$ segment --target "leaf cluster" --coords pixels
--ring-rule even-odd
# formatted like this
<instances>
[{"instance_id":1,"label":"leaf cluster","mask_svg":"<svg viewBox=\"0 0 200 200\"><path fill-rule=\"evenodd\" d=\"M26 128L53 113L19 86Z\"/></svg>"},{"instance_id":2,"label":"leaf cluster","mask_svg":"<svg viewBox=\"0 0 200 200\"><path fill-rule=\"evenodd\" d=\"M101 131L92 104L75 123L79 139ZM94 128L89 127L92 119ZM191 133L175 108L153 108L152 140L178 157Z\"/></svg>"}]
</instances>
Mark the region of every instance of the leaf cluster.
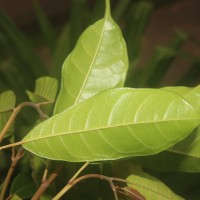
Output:
<instances>
[{"instance_id":1,"label":"leaf cluster","mask_svg":"<svg viewBox=\"0 0 200 200\"><path fill-rule=\"evenodd\" d=\"M179 86L160 88L163 78L173 62L178 57L189 59L181 49L184 42L188 40L186 33L178 32L169 47L158 47L144 70L132 68L139 62L142 35L153 7L153 3L143 2L136 4L126 0L115 3L112 17L110 11L110 1L106 0L106 8L104 17L91 25L80 35L83 28L97 19L104 9L102 0L97 1L93 8L92 17L81 27L82 19L89 11L89 6L82 1L72 1L72 12L69 23L65 27L58 40L51 25L37 1L32 2L44 37L49 48L52 60L48 69L34 51L29 41L18 29L2 11L0 11L0 25L3 29L0 40L9 54L0 66L2 82L0 89L3 91L9 87L15 91L6 91L0 95L0 129L3 141L0 150L1 163L0 170L9 172L3 177L0 187L0 200L4 199L5 194L11 199L58 199L57 196L74 199L134 199L138 200L151 199L183 199L190 195L194 200L199 198L199 194L193 196L183 192L199 181L199 176L192 183L187 185L182 183L180 188L176 187L174 179L170 181L166 178L166 174L175 171L175 178L180 178L181 173L199 173L200 149L199 145L200 105L200 86L193 87ZM198 82L199 74L199 59L190 55L191 68L189 72L174 84L194 85ZM16 147L12 149L12 163L9 170L9 156L4 149L9 142L11 147L21 145L26 151L25 155ZM21 159L16 170L18 174L12 180L13 161ZM97 178L80 184L63 196L65 192L77 183L88 178ZM29 111L21 112L22 108L28 106L35 108L39 116ZM58 81L47 75L57 77L61 86L57 97ZM122 31L114 20L123 23ZM95 179L101 179L108 182L112 190L109 190L107 183ZM18 102L26 101L16 107L16 97ZM36 78L35 88L33 93L33 82ZM86 162L85 167L80 168L82 162ZM15 120L20 110L19 119ZM12 76L17 77L14 83ZM8 187L10 191L3 192ZM24 65L29 66L25 71ZM61 71L61 64L65 58ZM85 174L77 178L80 173ZM127 11L128 17L124 16Z\"/></svg>"}]
</instances>

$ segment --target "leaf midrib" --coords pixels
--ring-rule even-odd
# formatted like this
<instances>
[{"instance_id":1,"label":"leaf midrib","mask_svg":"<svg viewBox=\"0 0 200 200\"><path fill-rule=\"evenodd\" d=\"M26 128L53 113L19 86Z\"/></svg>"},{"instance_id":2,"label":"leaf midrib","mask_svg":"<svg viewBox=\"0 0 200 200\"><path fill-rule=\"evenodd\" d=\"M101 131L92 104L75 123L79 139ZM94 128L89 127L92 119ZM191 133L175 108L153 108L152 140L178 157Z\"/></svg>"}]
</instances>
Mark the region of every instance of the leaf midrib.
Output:
<instances>
[{"instance_id":1,"label":"leaf midrib","mask_svg":"<svg viewBox=\"0 0 200 200\"><path fill-rule=\"evenodd\" d=\"M98 53L100 46L100 45L102 41L104 31L106 22L107 22L108 17L109 13L108 15L107 11L104 17L104 22L102 30L100 36L99 42L97 46L97 48L95 52L94 57L91 63L85 79L83 83L76 99L74 105L77 104L79 99L84 87L85 87L87 81L90 73L92 69L92 65L93 66L96 59L96 57Z\"/></svg>"},{"instance_id":2,"label":"leaf midrib","mask_svg":"<svg viewBox=\"0 0 200 200\"><path fill-rule=\"evenodd\" d=\"M193 118L189 119L176 119L164 120L160 121L162 120L155 121L143 122L136 123L124 124L113 126L97 128L90 129L84 130L80 130L72 132L66 132L68 133L62 132L58 134L53 134L46 136L42 137L38 137L33 139L26 140L22 140L22 144L38 140L46 139L54 137L62 136L64 135L77 134L93 131L99 131L103 129L109 129L122 127L126 126L139 125L144 124L161 123L175 121L190 121L199 120L199 118Z\"/></svg>"}]
</instances>

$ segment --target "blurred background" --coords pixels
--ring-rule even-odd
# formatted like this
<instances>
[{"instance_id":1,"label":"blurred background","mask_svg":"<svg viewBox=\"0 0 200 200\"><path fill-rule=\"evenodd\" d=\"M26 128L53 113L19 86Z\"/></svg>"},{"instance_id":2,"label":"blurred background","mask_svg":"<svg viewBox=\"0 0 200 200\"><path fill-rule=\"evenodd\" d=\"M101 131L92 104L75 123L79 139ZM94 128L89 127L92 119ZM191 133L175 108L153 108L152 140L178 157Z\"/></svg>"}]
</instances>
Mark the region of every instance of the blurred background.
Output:
<instances>
[{"instance_id":1,"label":"blurred background","mask_svg":"<svg viewBox=\"0 0 200 200\"><path fill-rule=\"evenodd\" d=\"M127 80L127 86L136 87L158 87L166 85L197 85L200 81L200 66L199 62L200 52L200 1L196 0L165 0L161 1L157 0L142 1L136 0L112 0L112 13L113 17L121 27L124 36L127 43L130 63L130 70ZM47 74L54 76L59 78L62 64L67 55L73 48L81 32L89 25L102 17L104 13L104 1L100 0L42 0L34 1L20 0L16 2L15 0L0 0L0 6L1 10L0 17L0 75L1 79L0 86L0 91L7 89L9 84L9 88L16 90L17 82L22 85L24 89L32 89L35 78ZM14 83L9 79L16 78ZM25 77L32 76L25 81Z\"/></svg>"},{"instance_id":2,"label":"blurred background","mask_svg":"<svg viewBox=\"0 0 200 200\"><path fill-rule=\"evenodd\" d=\"M53 0L0 0L0 93L6 90L13 90L17 97L17 103L28 100L25 90L33 91L36 79L41 76L49 75L55 77L60 81L60 77L62 64L67 56L74 47L79 36L86 27L103 17L105 6L103 0L61 0L57 1ZM133 87L160 87L168 85L177 85L194 86L200 83L200 0L150 0L146 1L134 0L112 0L112 15L115 20L120 26L127 44L130 67L127 77L126 86ZM200 196L199 186L200 184L200 174L196 173L190 174L177 172L167 173L150 171L150 173L158 177L168 184L173 190L187 199L192 200L198 200ZM25 111L21 113L17 122L16 130L20 132L33 124L33 117L37 118L29 112Z\"/></svg>"}]
</instances>

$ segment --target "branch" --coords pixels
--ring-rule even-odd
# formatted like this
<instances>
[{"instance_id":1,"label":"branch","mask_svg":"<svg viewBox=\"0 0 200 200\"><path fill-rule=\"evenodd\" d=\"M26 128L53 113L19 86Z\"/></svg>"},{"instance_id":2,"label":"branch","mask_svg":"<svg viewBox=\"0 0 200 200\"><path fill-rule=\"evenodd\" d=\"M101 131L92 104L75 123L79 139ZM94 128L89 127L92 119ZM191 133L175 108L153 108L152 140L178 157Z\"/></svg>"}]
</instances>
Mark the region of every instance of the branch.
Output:
<instances>
[{"instance_id":1,"label":"branch","mask_svg":"<svg viewBox=\"0 0 200 200\"><path fill-rule=\"evenodd\" d=\"M53 102L43 102L35 104L36 103L28 102L24 102L20 104L15 108L14 107L13 112L10 117L2 131L0 135L0 141L1 143L5 135L14 121L16 117L21 110L23 108L27 106L29 106L35 108L39 114L42 119L45 119L49 117L44 113L43 112L40 108L40 106L45 105Z\"/></svg>"},{"instance_id":2,"label":"branch","mask_svg":"<svg viewBox=\"0 0 200 200\"><path fill-rule=\"evenodd\" d=\"M60 197L64 195L72 186L73 188L73 183L76 179L79 174L89 165L89 162L86 162L77 172L73 177L69 180L67 185L54 197L53 200L57 200L61 198Z\"/></svg>"},{"instance_id":3,"label":"branch","mask_svg":"<svg viewBox=\"0 0 200 200\"><path fill-rule=\"evenodd\" d=\"M113 181L115 181L127 183L127 181L123 179L111 177L109 177L99 174L87 174L68 182L68 183L55 197L51 200L59 200L61 196L62 196L75 185L81 181L92 178L95 178L107 181L110 184L111 188L112 189L114 194L115 200L119 200L118 199L117 193L115 185L114 186Z\"/></svg>"},{"instance_id":4,"label":"branch","mask_svg":"<svg viewBox=\"0 0 200 200\"><path fill-rule=\"evenodd\" d=\"M60 165L54 172L50 174L50 176L46 179L47 174L45 173L47 173L46 168L42 179L42 183L34 195L31 200L38 200L40 197L49 186L53 181L57 178L58 174L62 168L64 166Z\"/></svg>"},{"instance_id":5,"label":"branch","mask_svg":"<svg viewBox=\"0 0 200 200\"><path fill-rule=\"evenodd\" d=\"M13 147L12 150L12 156L11 158L12 162L8 172L5 180L3 186L0 196L0 200L4 200L4 197L9 183L12 175L17 164L19 160L24 154L24 151L21 147L17 152L17 154L15 154L15 151Z\"/></svg>"}]
</instances>

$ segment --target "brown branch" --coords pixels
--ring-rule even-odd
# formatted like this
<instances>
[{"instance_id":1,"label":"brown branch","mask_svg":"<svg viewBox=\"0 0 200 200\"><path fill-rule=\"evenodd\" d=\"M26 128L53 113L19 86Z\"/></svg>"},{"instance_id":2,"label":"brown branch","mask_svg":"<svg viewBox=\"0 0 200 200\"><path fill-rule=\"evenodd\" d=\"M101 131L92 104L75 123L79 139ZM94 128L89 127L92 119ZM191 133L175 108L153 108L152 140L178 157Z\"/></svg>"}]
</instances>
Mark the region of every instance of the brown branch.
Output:
<instances>
[{"instance_id":1,"label":"brown branch","mask_svg":"<svg viewBox=\"0 0 200 200\"><path fill-rule=\"evenodd\" d=\"M46 168L42 179L42 183L34 195L31 200L38 200L40 197L49 186L53 181L57 178L58 174L62 168L63 166L64 165L60 165L54 172L50 174L50 175L46 180Z\"/></svg>"},{"instance_id":2,"label":"brown branch","mask_svg":"<svg viewBox=\"0 0 200 200\"><path fill-rule=\"evenodd\" d=\"M113 185L113 181L115 181L127 183L127 181L123 179L111 177L109 177L99 174L86 174L88 175L84 175L73 180L68 182L68 183L55 197L51 200L59 200L61 196L62 196L75 185L81 181L92 178L95 178L107 181L110 184L111 188L112 189L114 194L115 200L119 200L118 199L116 188L114 184Z\"/></svg>"},{"instance_id":3,"label":"brown branch","mask_svg":"<svg viewBox=\"0 0 200 200\"><path fill-rule=\"evenodd\" d=\"M4 200L4 197L9 183L12 175L17 164L19 160L24 154L24 151L21 147L17 152L17 154L15 154L15 151L13 147L12 150L12 156L11 158L12 162L8 172L5 180L3 186L0 196L0 200Z\"/></svg>"},{"instance_id":4,"label":"brown branch","mask_svg":"<svg viewBox=\"0 0 200 200\"><path fill-rule=\"evenodd\" d=\"M36 103L28 102L24 102L20 104L15 108L14 107L13 112L10 117L5 126L0 134L0 141L1 143L5 135L8 131L10 127L14 121L16 117L21 110L23 108L27 106L29 106L35 108L36 110L39 114L42 119L48 118L48 116L44 113L43 112L40 108L40 106L45 105L53 102L43 102L35 104Z\"/></svg>"}]
</instances>

